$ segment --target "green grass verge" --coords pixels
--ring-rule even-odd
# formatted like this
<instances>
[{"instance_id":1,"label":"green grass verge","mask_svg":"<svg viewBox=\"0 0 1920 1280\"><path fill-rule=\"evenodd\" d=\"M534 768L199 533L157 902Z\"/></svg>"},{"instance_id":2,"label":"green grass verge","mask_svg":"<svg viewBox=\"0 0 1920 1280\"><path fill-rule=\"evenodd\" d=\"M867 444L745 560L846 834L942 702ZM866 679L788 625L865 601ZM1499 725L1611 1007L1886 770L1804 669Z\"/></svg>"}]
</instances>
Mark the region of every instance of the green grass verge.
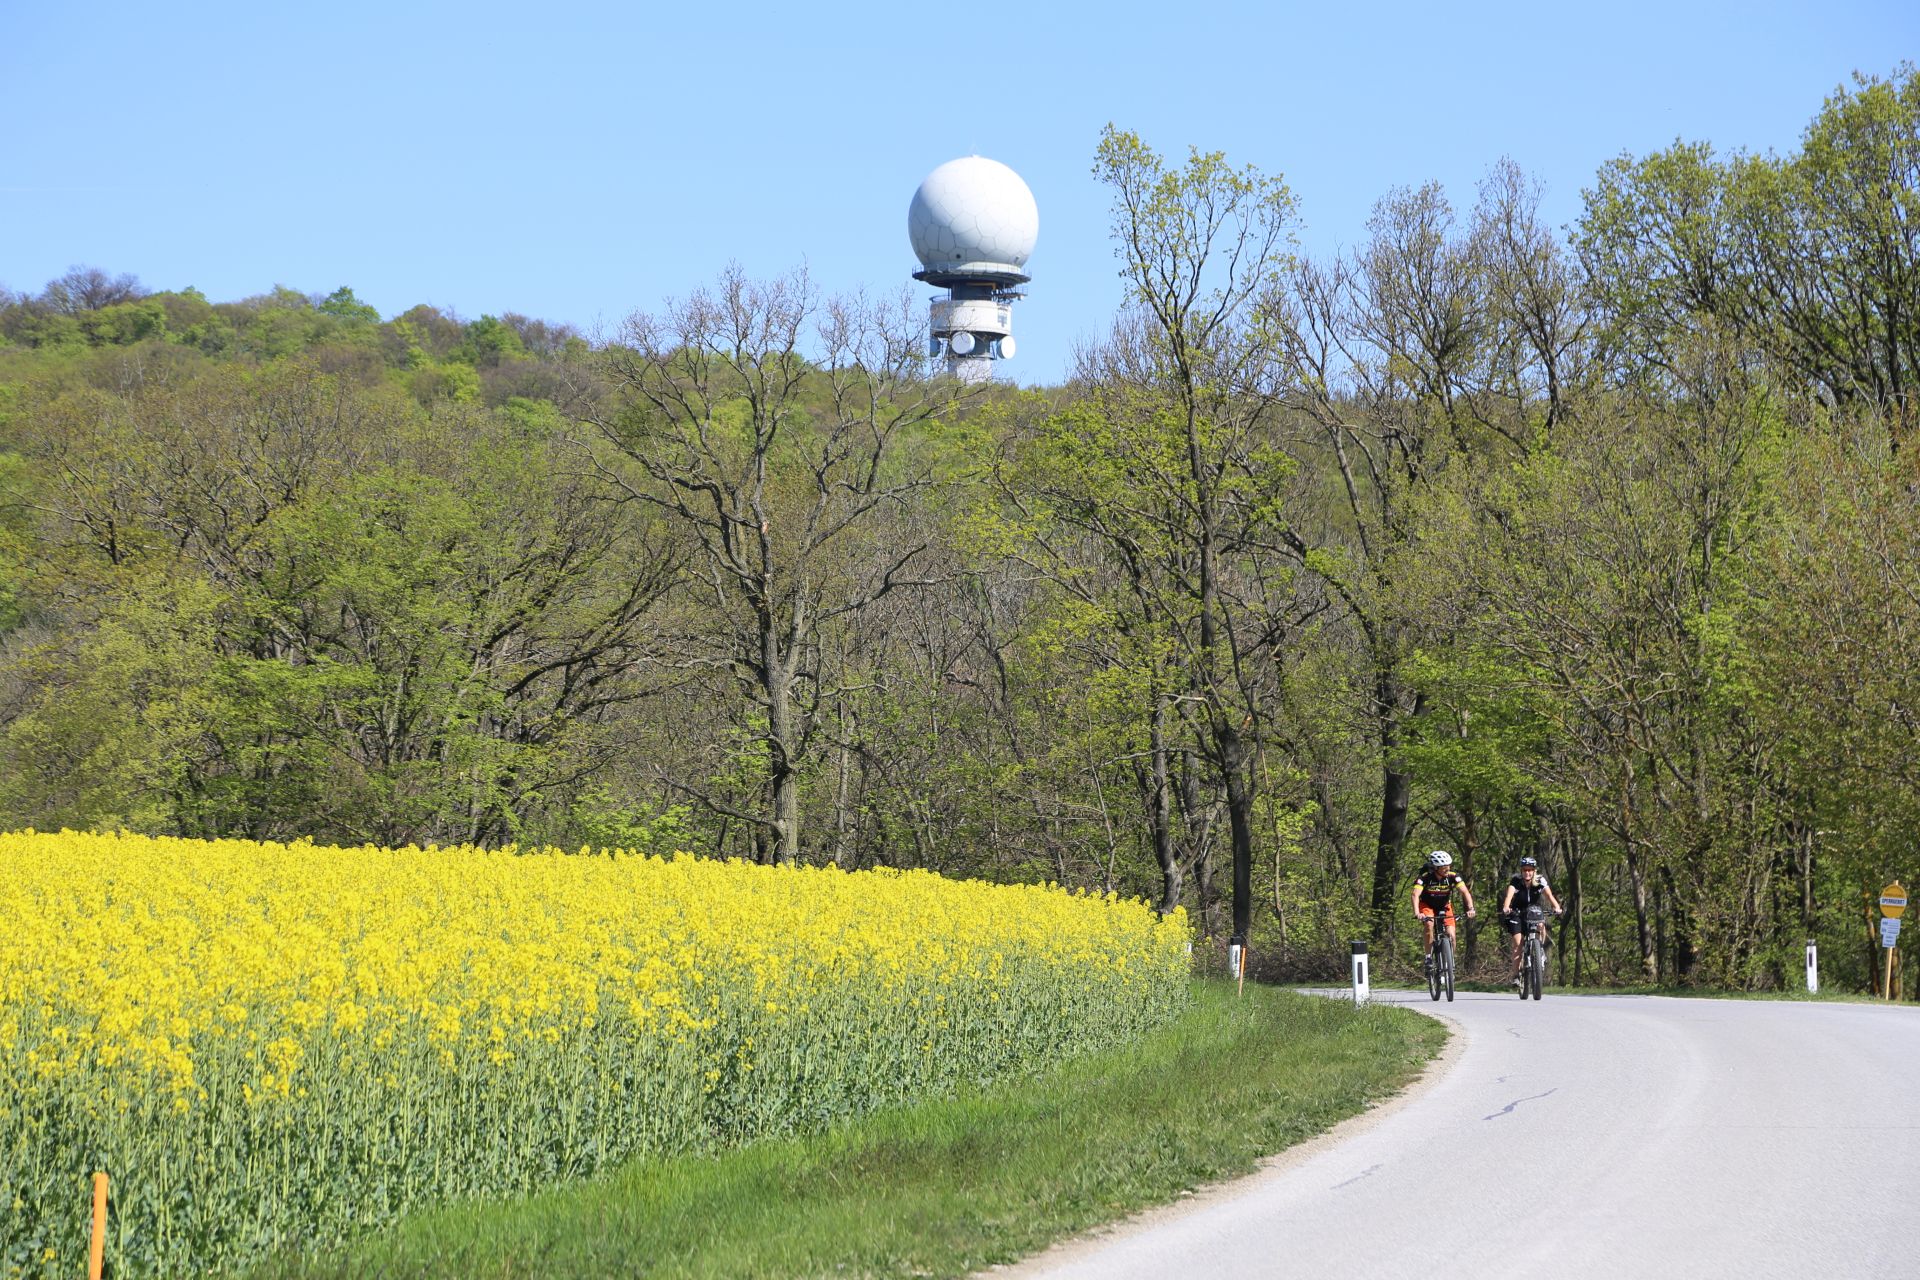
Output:
<instances>
[{"instance_id":1,"label":"green grass verge","mask_svg":"<svg viewBox=\"0 0 1920 1280\"><path fill-rule=\"evenodd\" d=\"M1196 983L1191 1011L1138 1044L987 1092L877 1115L831 1133L755 1146L721 1156L636 1163L606 1178L507 1203L470 1203L417 1213L386 1230L326 1256L277 1258L252 1273L263 1280L352 1276L956 1276L1035 1252L1057 1239L1170 1199L1198 1185L1247 1172L1264 1156L1318 1133L1407 1084L1445 1043L1444 1027L1418 1014L1250 986L1240 999L1226 983Z\"/></svg>"}]
</instances>

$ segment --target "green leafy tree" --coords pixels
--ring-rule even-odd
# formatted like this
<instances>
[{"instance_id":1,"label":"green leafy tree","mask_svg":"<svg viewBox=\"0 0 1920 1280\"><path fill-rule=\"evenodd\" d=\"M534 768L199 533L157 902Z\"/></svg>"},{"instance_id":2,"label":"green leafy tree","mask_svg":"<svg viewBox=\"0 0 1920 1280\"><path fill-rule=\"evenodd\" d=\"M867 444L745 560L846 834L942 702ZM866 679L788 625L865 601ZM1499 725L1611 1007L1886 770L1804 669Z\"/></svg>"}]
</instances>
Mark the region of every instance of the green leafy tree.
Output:
<instances>
[{"instance_id":1,"label":"green leafy tree","mask_svg":"<svg viewBox=\"0 0 1920 1280\"><path fill-rule=\"evenodd\" d=\"M1262 543L1279 537L1282 521L1274 480L1286 470L1270 434L1277 397L1269 379L1275 350L1263 306L1288 258L1296 203L1280 176L1230 167L1222 154L1193 151L1184 166L1171 167L1134 134L1107 127L1096 153L1094 174L1110 190L1114 249L1139 322L1124 328L1082 376L1096 389L1091 415L1059 423L1057 434L1093 433L1070 447L1114 454L1118 466L1089 472L1111 490L1137 485L1140 501L1127 504L1122 492L1082 491L1075 508L1086 521L1088 504L1117 498L1111 520L1088 523L1119 560L1137 562L1135 591L1176 649L1180 671L1174 688L1148 690L1155 704L1175 692L1194 713L1196 734L1224 795L1230 832L1234 937L1245 943L1252 928L1257 725L1265 720L1264 677L1291 598L1263 567Z\"/></svg>"},{"instance_id":2,"label":"green leafy tree","mask_svg":"<svg viewBox=\"0 0 1920 1280\"><path fill-rule=\"evenodd\" d=\"M317 305L316 310L350 323L378 324L381 320L377 309L359 300L351 288L343 285L327 296Z\"/></svg>"},{"instance_id":3,"label":"green leafy tree","mask_svg":"<svg viewBox=\"0 0 1920 1280\"><path fill-rule=\"evenodd\" d=\"M483 316L466 327L464 340L456 350L454 357L480 368L494 368L507 361L525 358L526 353L518 334L511 326L492 316Z\"/></svg>"},{"instance_id":4,"label":"green leafy tree","mask_svg":"<svg viewBox=\"0 0 1920 1280\"><path fill-rule=\"evenodd\" d=\"M1920 376L1920 323L1912 300L1920 290L1920 72L1908 64L1890 81L1861 77L1829 98L1792 157L1737 155L1722 162L1706 143L1680 143L1639 160L1624 155L1604 167L1586 199L1576 242L1608 317L1621 368L1669 369L1668 352L1685 348L1679 338L1716 328L1768 354L1836 404L1858 400L1892 409L1903 428L1911 419Z\"/></svg>"}]
</instances>

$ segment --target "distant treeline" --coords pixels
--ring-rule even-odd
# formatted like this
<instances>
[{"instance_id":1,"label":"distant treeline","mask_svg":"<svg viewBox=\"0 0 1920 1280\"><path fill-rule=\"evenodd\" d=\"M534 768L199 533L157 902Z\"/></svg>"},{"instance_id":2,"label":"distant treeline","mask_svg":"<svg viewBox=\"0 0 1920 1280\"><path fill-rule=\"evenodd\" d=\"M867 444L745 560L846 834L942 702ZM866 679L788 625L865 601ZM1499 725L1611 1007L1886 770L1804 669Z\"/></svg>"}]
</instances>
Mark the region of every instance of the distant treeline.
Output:
<instances>
[{"instance_id":1,"label":"distant treeline","mask_svg":"<svg viewBox=\"0 0 1920 1280\"><path fill-rule=\"evenodd\" d=\"M1693 143L1605 165L1567 236L1541 222L1537 185L1503 161L1461 210L1435 184L1386 192L1353 253L1308 260L1291 252L1295 199L1280 178L1199 151L1177 165L1111 128L1096 153L1133 301L1058 389L963 388L925 364L922 301L821 297L803 276L759 282L731 272L600 342L518 314L465 321L424 305L385 321L346 289L217 303L85 267L0 305L0 822L375 842L554 842L1058 881L1187 905L1216 939L1243 933L1272 973L1326 972L1356 936L1411 954L1409 878L1429 847L1452 849L1484 911L1466 930L1468 962L1490 954L1490 910L1519 855L1537 853L1570 913L1555 946L1567 980L1787 985L1816 937L1829 979L1865 986L1874 957L1863 894L1920 867L1920 72L1836 91L1790 156L1723 155Z\"/></svg>"}]
</instances>

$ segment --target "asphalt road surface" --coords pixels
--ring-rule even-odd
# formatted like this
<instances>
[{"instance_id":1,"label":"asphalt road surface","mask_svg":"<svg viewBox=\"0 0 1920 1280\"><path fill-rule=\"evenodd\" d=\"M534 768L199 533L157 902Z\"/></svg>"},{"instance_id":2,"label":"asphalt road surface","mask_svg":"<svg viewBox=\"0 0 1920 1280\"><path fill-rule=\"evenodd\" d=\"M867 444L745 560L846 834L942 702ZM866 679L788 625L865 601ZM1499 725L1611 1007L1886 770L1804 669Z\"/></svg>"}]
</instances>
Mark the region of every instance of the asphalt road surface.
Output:
<instances>
[{"instance_id":1,"label":"asphalt road surface","mask_svg":"<svg viewBox=\"0 0 1920 1280\"><path fill-rule=\"evenodd\" d=\"M1920 1009L1862 1004L1549 995L1541 1002L1469 992L1435 1006L1422 993L1375 992L1377 999L1439 1012L1456 1024L1453 1048L1409 1097L1362 1116L1253 1175L1106 1232L1063 1244L1002 1274L1055 1277L1526 1276L1537 1277L1920 1277Z\"/></svg>"}]
</instances>

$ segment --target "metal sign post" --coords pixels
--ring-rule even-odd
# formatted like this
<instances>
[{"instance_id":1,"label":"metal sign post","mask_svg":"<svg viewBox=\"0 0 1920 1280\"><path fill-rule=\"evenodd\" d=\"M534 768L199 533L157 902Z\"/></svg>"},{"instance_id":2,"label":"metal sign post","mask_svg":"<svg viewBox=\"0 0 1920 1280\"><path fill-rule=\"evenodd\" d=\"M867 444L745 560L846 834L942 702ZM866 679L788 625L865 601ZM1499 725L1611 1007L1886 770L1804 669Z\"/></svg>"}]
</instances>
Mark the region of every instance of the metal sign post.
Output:
<instances>
[{"instance_id":1,"label":"metal sign post","mask_svg":"<svg viewBox=\"0 0 1920 1280\"><path fill-rule=\"evenodd\" d=\"M1896 881L1882 888L1879 904L1882 913L1881 928L1881 947L1886 951L1883 990L1888 1001L1894 999L1893 973L1894 953L1902 923L1901 918L1907 904L1906 890Z\"/></svg>"},{"instance_id":2,"label":"metal sign post","mask_svg":"<svg viewBox=\"0 0 1920 1280\"><path fill-rule=\"evenodd\" d=\"M1356 1007L1364 1005L1369 1001L1368 950L1366 941L1353 941L1352 946L1352 983L1353 997Z\"/></svg>"},{"instance_id":3,"label":"metal sign post","mask_svg":"<svg viewBox=\"0 0 1920 1280\"><path fill-rule=\"evenodd\" d=\"M1902 921L1896 917L1886 917L1881 920L1880 944L1886 954L1883 983L1883 990L1887 999L1892 1000L1894 996L1893 977L1893 963Z\"/></svg>"},{"instance_id":4,"label":"metal sign post","mask_svg":"<svg viewBox=\"0 0 1920 1280\"><path fill-rule=\"evenodd\" d=\"M1806 944L1806 986L1809 994L1816 994L1818 990L1818 974L1817 947L1814 940L1809 939Z\"/></svg>"}]
</instances>

